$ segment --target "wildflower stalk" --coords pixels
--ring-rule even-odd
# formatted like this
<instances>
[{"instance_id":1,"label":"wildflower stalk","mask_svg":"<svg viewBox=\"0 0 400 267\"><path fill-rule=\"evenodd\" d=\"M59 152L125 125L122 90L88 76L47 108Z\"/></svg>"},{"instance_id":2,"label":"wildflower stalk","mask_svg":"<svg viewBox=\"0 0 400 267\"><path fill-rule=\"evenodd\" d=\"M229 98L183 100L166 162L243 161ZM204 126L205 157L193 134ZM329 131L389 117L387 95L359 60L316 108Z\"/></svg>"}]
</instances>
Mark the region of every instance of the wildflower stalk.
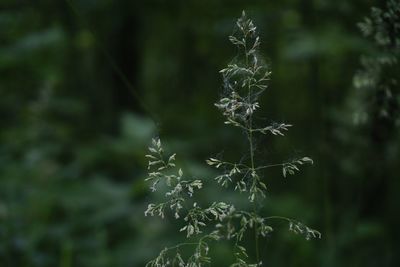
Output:
<instances>
[{"instance_id":1,"label":"wildflower stalk","mask_svg":"<svg viewBox=\"0 0 400 267\"><path fill-rule=\"evenodd\" d=\"M247 132L249 143L250 154L251 166L251 173L255 173L254 155L253 138L253 114L252 111L249 115L249 121L248 125ZM259 251L259 246L257 230L257 223L254 227L254 234L256 253L256 257L257 263L260 262ZM246 63L245 67L248 68L250 67L248 63L248 52L246 42L244 46L246 58ZM248 97L249 101L250 101L252 94L252 87L249 82L248 87ZM257 209L257 202L253 202L253 212L256 213Z\"/></svg>"},{"instance_id":2,"label":"wildflower stalk","mask_svg":"<svg viewBox=\"0 0 400 267\"><path fill-rule=\"evenodd\" d=\"M164 267L168 266L191 267L200 267L208 264L212 261L208 254L210 243L222 240L233 241L235 261L229 266L234 267L253 267L262 266L259 247L259 239L267 237L274 229L268 222L281 219L289 224L289 231L302 235L308 240L312 238L320 238L320 233L306 226L300 222L283 216L271 216L263 217L259 212L259 204L266 194L267 187L262 180L261 171L274 167L280 167L284 177L295 174L301 165L314 163L310 157L303 157L279 163L268 164L259 166L255 159L255 134L281 136L293 125L282 123L275 123L259 128L255 127L254 114L259 107L258 98L267 87L267 82L271 73L259 57L258 52L260 42L254 25L244 12L236 24L236 32L228 38L238 48L239 54L236 60L219 72L223 75L225 95L215 104L222 112L226 119L225 124L233 126L245 131L248 141L249 163L234 163L215 158L206 159L206 164L220 170L224 169L223 173L215 177L216 182L224 187L234 186L234 191L247 194L252 207L252 212L245 210L237 210L232 204L215 201L202 207L192 198L197 191L203 188L203 180L190 178L175 164L175 155L165 156L160 139L154 139L149 149L149 176L146 180L152 183L151 190L157 191L159 183L164 183L168 190L165 194L166 202L149 204L144 215L159 216L164 218L168 208L173 212L176 220L181 220L183 227L179 230L186 233L186 237L196 241L183 243L163 249L158 256L145 266L150 267ZM248 263L247 249L241 245L242 239L251 229L254 233L255 263ZM184 259L178 250L182 247L194 247L193 254ZM207 233L207 225L212 225L214 229Z\"/></svg>"}]
</instances>

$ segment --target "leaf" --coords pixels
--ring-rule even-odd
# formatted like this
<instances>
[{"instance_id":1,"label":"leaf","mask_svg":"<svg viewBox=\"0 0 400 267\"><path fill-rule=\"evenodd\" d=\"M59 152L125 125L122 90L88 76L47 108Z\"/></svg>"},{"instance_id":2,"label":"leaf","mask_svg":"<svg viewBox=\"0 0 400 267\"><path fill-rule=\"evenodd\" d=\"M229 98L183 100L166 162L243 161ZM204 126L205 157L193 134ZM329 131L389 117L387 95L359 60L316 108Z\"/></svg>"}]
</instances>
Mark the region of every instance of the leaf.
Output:
<instances>
[{"instance_id":1,"label":"leaf","mask_svg":"<svg viewBox=\"0 0 400 267\"><path fill-rule=\"evenodd\" d=\"M176 153L175 153L170 156L168 161L170 162L171 161L175 160Z\"/></svg>"},{"instance_id":2,"label":"leaf","mask_svg":"<svg viewBox=\"0 0 400 267\"><path fill-rule=\"evenodd\" d=\"M150 152L157 153L158 151L152 147L150 147L148 148Z\"/></svg>"},{"instance_id":3,"label":"leaf","mask_svg":"<svg viewBox=\"0 0 400 267\"><path fill-rule=\"evenodd\" d=\"M313 160L311 158L307 157L303 157L301 160L306 163L308 163L313 164Z\"/></svg>"}]
</instances>

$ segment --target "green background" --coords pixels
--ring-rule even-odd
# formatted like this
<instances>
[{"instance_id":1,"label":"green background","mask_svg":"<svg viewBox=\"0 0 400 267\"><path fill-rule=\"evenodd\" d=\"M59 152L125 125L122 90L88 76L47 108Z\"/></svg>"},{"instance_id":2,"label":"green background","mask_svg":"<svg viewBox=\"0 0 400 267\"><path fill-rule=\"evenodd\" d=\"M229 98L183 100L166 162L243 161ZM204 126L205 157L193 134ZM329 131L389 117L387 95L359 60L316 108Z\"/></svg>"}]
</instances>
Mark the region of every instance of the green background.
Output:
<instances>
[{"instance_id":1,"label":"green background","mask_svg":"<svg viewBox=\"0 0 400 267\"><path fill-rule=\"evenodd\" d=\"M0 266L61 266L143 266L165 246L184 240L184 233L178 234L179 225L172 219L161 220L143 215L147 204L162 196L150 193L145 182L147 162L144 155L152 137L160 136L168 152L177 152L178 161L190 173L209 182L202 197L211 203L226 193L212 181L214 173L204 162L207 157L222 153L229 159L240 159L247 141L240 132L223 124L223 117L214 106L221 93L222 81L219 73L236 53L228 38L237 17L245 10L258 27L262 39L261 52L272 71L270 86L261 99L261 118L294 124L285 137L269 137L258 143L256 157L277 161L301 155L313 157L315 164L294 176L283 178L279 169L265 175L268 193L264 204L271 213L296 218L322 233L322 239L308 241L287 231L287 225L280 226L262 244L262 259L266 266L399 266L400 237L399 131L374 121L366 125L355 125L353 118L358 101L351 81L360 67L360 56L373 50L371 41L363 37L356 24L369 15L371 6L383 6L383 1L353 0L246 0L136 1L122 0L38 1L0 0ZM228 266L229 247L222 243L214 247L215 266Z\"/></svg>"}]
</instances>

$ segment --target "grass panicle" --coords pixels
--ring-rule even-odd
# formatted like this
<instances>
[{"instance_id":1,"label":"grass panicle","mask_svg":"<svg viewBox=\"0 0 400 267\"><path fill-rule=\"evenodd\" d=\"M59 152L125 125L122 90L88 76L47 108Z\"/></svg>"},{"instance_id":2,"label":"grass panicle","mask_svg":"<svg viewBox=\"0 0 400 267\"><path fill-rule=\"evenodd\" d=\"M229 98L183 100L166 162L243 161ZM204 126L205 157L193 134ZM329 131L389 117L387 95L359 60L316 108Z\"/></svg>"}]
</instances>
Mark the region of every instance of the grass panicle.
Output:
<instances>
[{"instance_id":1,"label":"grass panicle","mask_svg":"<svg viewBox=\"0 0 400 267\"><path fill-rule=\"evenodd\" d=\"M250 210L237 210L233 204L215 201L202 208L196 201L196 191L203 189L203 180L188 178L185 174L175 163L176 154L165 155L160 139L154 138L146 156L149 160L149 174L147 180L150 184L151 191L157 191L160 183L164 183L163 188L167 188L164 203L150 203L144 215L165 217L168 209L183 225L179 232L184 232L190 242L182 243L175 246L164 248L156 258L147 263L146 267L164 267L168 266L191 267L198 267L210 264L212 260L209 253L211 243L223 240L231 242L234 247L232 251L234 262L225 264L235 267L251 267L262 266L258 242L260 238L266 238L273 230L272 224L274 220L280 220L288 223L288 230L294 233L302 235L307 240L314 238L320 238L321 234L296 220L280 216L264 216L258 212L260 203L266 194L267 190L262 171L268 168L281 168L283 177L294 174L307 164L313 164L313 160L306 156L280 163L272 163L268 165L259 165L255 153L255 136L271 134L282 138L292 125L285 123L274 123L260 127L255 127L255 114L260 107L258 100L260 96L267 88L271 73L268 67L259 56L260 39L255 25L243 12L241 17L237 20L234 34L229 37L230 42L237 47L238 54L234 61L220 71L223 79L224 94L215 105L222 113L225 118L225 124L244 131L248 141L247 162L228 162L218 158L208 158L205 163L221 172L213 179L221 186L230 188L239 194L247 194ZM243 243L244 236L251 230L254 234L255 260L248 256L248 250ZM184 258L181 252L182 247L192 247L192 255Z\"/></svg>"}]
</instances>

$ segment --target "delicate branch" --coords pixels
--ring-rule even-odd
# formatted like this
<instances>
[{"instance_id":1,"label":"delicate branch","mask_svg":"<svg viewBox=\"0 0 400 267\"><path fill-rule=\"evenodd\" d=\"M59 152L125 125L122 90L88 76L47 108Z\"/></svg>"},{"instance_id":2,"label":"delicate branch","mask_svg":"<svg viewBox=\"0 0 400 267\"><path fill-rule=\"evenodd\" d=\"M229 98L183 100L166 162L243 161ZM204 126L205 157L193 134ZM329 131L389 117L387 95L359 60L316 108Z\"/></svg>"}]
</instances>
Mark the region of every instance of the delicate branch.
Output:
<instances>
[{"instance_id":1,"label":"delicate branch","mask_svg":"<svg viewBox=\"0 0 400 267\"><path fill-rule=\"evenodd\" d=\"M293 126L292 125L283 123L273 123L272 125L262 128L252 129L252 132L259 132L263 134L265 134L268 132L272 133L273 135L277 135L284 136L284 135L282 131L287 131L289 127Z\"/></svg>"}]
</instances>

